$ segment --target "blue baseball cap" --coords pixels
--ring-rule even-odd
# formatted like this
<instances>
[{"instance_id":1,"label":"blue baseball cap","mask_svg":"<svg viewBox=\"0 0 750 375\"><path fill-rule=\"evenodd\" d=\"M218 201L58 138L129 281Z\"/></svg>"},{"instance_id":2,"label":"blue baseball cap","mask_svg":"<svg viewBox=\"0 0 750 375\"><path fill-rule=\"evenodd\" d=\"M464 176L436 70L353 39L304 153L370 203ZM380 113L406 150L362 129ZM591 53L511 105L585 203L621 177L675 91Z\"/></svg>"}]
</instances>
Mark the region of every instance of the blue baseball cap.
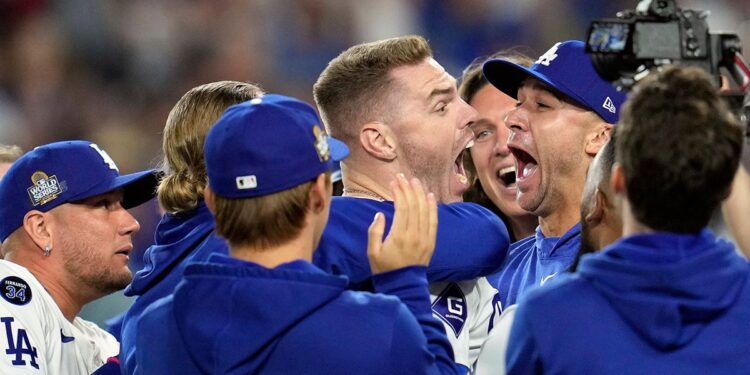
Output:
<instances>
[{"instance_id":1,"label":"blue baseball cap","mask_svg":"<svg viewBox=\"0 0 750 375\"><path fill-rule=\"evenodd\" d=\"M625 94L619 91L610 83L602 79L597 73L594 68L589 55L585 53L585 44L577 39L557 43L544 54L529 68L501 59L490 60L483 65L483 72L486 78L490 83L509 96L517 99L517 91L523 81L528 78L534 78L544 83L586 109L593 111L607 123L614 124L618 121L621 107L626 98Z\"/></svg>"},{"instance_id":2,"label":"blue baseball cap","mask_svg":"<svg viewBox=\"0 0 750 375\"><path fill-rule=\"evenodd\" d=\"M308 104L293 98L274 94L268 94L261 97L229 107L210 130L206 138L204 149L209 186L219 196L227 198L243 198L267 195L294 187L313 179L322 173L333 169L334 163L345 158L349 151L344 143L326 134L321 126L321 122L314 109Z\"/></svg>"},{"instance_id":3,"label":"blue baseball cap","mask_svg":"<svg viewBox=\"0 0 750 375\"><path fill-rule=\"evenodd\" d=\"M126 208L134 207L146 202L154 197L159 176L155 169L121 176L116 165L106 152L93 143L81 140L58 142L36 147L15 161L0 182L0 241L4 241L8 236L23 224L23 219L27 212L34 210L46 212L64 203L81 201L87 198L122 188L124 193L122 205Z\"/></svg>"}]
</instances>

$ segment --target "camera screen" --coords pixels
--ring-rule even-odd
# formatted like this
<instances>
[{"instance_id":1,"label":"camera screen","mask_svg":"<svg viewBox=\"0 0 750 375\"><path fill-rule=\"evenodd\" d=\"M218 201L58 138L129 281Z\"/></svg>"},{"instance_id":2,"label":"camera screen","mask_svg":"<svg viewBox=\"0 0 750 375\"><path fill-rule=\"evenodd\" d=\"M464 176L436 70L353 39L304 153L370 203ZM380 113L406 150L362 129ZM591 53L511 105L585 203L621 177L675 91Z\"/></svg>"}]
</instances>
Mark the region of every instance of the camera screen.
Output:
<instances>
[{"instance_id":1,"label":"camera screen","mask_svg":"<svg viewBox=\"0 0 750 375\"><path fill-rule=\"evenodd\" d=\"M613 22L593 22L591 26L588 42L588 46L591 52L596 52L605 53L610 52L614 53L623 52L626 47L627 41L630 31L630 24Z\"/></svg>"}]
</instances>

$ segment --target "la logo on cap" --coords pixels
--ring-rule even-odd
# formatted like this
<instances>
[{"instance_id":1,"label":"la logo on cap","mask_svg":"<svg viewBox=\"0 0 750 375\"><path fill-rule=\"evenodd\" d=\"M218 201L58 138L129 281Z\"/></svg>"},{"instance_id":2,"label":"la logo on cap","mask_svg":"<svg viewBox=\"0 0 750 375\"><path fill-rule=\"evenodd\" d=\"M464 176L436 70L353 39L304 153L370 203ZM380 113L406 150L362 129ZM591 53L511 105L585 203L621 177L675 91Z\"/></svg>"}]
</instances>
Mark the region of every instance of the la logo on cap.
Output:
<instances>
[{"instance_id":1,"label":"la logo on cap","mask_svg":"<svg viewBox=\"0 0 750 375\"><path fill-rule=\"evenodd\" d=\"M536 64L540 64L545 66L549 66L551 62L555 60L558 57L557 52L558 46L562 43L558 42L553 46L534 63Z\"/></svg>"},{"instance_id":2,"label":"la logo on cap","mask_svg":"<svg viewBox=\"0 0 750 375\"><path fill-rule=\"evenodd\" d=\"M60 184L56 176L48 176L44 171L36 171L31 175L32 186L27 189L29 197L33 206L43 205L57 198L60 194L66 190L64 184Z\"/></svg>"}]
</instances>

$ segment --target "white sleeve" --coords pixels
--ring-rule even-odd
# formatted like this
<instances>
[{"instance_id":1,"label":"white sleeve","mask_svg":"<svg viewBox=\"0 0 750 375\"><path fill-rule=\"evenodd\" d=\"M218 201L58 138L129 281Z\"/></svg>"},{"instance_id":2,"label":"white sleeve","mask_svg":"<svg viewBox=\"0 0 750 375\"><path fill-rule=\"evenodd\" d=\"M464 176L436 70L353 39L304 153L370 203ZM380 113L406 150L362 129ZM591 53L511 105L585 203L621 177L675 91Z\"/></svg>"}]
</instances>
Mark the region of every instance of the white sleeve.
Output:
<instances>
[{"instance_id":1,"label":"white sleeve","mask_svg":"<svg viewBox=\"0 0 750 375\"><path fill-rule=\"evenodd\" d=\"M505 363L509 337L517 305L512 305L505 310L500 317L483 346L476 363L474 375L501 375L506 373Z\"/></svg>"},{"instance_id":2,"label":"white sleeve","mask_svg":"<svg viewBox=\"0 0 750 375\"><path fill-rule=\"evenodd\" d=\"M455 362L462 365L468 369L472 369L484 342L487 338L492 324L500 315L499 307L494 303L497 292L484 277L475 280L452 283L435 283L430 285L431 297L434 316L443 322L450 343L453 349Z\"/></svg>"}]
</instances>

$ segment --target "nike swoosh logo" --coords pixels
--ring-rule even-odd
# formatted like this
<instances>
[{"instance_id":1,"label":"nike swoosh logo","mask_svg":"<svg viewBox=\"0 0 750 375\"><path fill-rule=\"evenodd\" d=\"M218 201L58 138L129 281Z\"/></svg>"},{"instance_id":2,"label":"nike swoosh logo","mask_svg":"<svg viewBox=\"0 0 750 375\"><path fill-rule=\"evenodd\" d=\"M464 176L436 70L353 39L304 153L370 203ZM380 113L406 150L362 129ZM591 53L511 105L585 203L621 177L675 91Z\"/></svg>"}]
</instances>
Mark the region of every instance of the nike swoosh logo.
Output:
<instances>
[{"instance_id":1,"label":"nike swoosh logo","mask_svg":"<svg viewBox=\"0 0 750 375\"><path fill-rule=\"evenodd\" d=\"M540 284L540 285L544 285L547 281L556 275L556 272L552 274L545 277L541 279Z\"/></svg>"},{"instance_id":2,"label":"nike swoosh logo","mask_svg":"<svg viewBox=\"0 0 750 375\"><path fill-rule=\"evenodd\" d=\"M63 343L67 343L71 342L75 340L75 337L71 336L67 336L63 334L62 329L61 332L61 339Z\"/></svg>"}]
</instances>

